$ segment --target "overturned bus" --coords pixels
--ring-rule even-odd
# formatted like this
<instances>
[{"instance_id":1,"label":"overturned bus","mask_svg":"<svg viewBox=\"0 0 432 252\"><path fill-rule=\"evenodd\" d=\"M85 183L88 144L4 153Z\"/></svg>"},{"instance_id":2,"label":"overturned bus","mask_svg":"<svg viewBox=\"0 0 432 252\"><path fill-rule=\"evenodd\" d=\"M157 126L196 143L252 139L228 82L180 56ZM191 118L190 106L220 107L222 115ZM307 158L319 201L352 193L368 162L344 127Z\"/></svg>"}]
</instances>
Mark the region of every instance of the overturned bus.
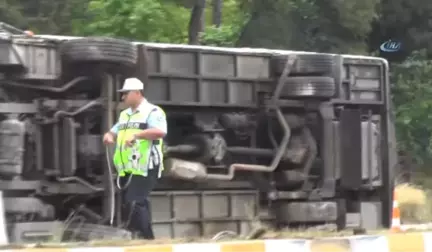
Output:
<instances>
[{"instance_id":1,"label":"overturned bus","mask_svg":"<svg viewBox=\"0 0 432 252\"><path fill-rule=\"evenodd\" d=\"M169 129L165 142L165 174L151 198L154 227L157 237L209 236L225 230L241 233L249 231L252 222L257 220L276 227L317 225L331 223L342 229L348 227L378 228L390 226L394 167L396 163L394 125L391 119L388 67L387 60L373 57L248 48L228 48L133 42L111 38L89 37L85 38L44 35L37 36L2 34L0 42L1 61L0 108L0 187L2 191L10 241L18 242L51 239L63 230L61 239L97 239L130 235L123 229L129 221L121 206L121 198L115 187L115 172L110 165L112 150L102 145L102 134L114 124L123 106L117 91L126 77L135 76L145 82L145 95L152 102L162 107L167 114Z\"/></svg>"}]
</instances>

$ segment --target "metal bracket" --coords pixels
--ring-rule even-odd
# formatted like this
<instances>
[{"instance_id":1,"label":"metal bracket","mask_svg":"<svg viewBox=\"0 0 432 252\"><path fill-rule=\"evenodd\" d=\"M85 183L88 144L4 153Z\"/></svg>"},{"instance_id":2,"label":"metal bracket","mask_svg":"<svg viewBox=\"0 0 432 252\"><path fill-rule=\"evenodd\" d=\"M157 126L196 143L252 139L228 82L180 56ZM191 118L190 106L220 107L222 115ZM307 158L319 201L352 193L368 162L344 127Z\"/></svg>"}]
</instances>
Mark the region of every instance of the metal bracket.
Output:
<instances>
[{"instance_id":1,"label":"metal bracket","mask_svg":"<svg viewBox=\"0 0 432 252\"><path fill-rule=\"evenodd\" d=\"M310 172L317 155L318 151L317 148L317 144L309 128L304 128L303 130L303 134L307 143L307 145L309 148L308 158L303 167L303 170L305 177L303 181L302 187L302 191L308 191L309 182L308 178L310 177Z\"/></svg>"}]
</instances>

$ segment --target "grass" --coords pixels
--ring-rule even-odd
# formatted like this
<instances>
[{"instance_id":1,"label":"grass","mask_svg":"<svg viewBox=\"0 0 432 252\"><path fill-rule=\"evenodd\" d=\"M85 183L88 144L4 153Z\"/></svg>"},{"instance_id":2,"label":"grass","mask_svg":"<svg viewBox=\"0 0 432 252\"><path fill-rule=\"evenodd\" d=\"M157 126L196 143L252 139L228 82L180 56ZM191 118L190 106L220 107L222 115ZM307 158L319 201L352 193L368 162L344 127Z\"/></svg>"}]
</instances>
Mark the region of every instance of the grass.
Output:
<instances>
[{"instance_id":1,"label":"grass","mask_svg":"<svg viewBox=\"0 0 432 252\"><path fill-rule=\"evenodd\" d=\"M401 184L396 187L396 193L401 213L401 222L404 224L412 224L423 223L432 221L432 208L431 191L422 187L411 184Z\"/></svg>"},{"instance_id":2,"label":"grass","mask_svg":"<svg viewBox=\"0 0 432 252\"><path fill-rule=\"evenodd\" d=\"M413 179L413 183L406 183L398 184L395 189L397 196L398 201L401 212L401 222L404 224L415 224L432 222L432 177L429 175L421 174L417 174Z\"/></svg>"}]
</instances>

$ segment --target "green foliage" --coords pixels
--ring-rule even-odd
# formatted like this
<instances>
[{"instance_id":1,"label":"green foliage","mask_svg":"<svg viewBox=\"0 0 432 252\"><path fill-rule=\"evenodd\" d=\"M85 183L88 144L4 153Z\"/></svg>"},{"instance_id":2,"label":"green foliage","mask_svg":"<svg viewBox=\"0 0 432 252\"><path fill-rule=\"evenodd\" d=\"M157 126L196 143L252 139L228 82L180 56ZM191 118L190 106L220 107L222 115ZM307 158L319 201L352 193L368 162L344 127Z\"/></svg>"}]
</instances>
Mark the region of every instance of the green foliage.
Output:
<instances>
[{"instance_id":1,"label":"green foliage","mask_svg":"<svg viewBox=\"0 0 432 252\"><path fill-rule=\"evenodd\" d=\"M372 29L371 24L377 16L376 7L380 0L347 1L341 0L316 0L315 4L318 6L320 28L318 34L326 39L319 41L314 46L322 49L319 51L329 51L341 53L357 53L362 54L367 51L367 47L365 41Z\"/></svg>"},{"instance_id":2,"label":"green foliage","mask_svg":"<svg viewBox=\"0 0 432 252\"><path fill-rule=\"evenodd\" d=\"M91 0L87 11L90 19L75 23L75 33L80 33L86 35L101 35L117 37L130 38L135 40L170 43L187 43L187 34L190 15L190 11L191 1L183 0L107 0ZM247 15L242 13L239 8L236 0L225 0L223 7L223 19L224 25L218 28L211 26L211 8L206 8L206 19L207 27L201 35L204 44L226 46L233 46L237 39L245 19Z\"/></svg>"},{"instance_id":3,"label":"green foliage","mask_svg":"<svg viewBox=\"0 0 432 252\"><path fill-rule=\"evenodd\" d=\"M17 0L0 0L0 11L1 21L7 23L20 29L30 29L36 33L55 34L59 34L66 35L72 33L72 24L74 20L84 18L86 7L88 0Z\"/></svg>"},{"instance_id":4,"label":"green foliage","mask_svg":"<svg viewBox=\"0 0 432 252\"><path fill-rule=\"evenodd\" d=\"M238 27L227 25L223 25L220 27L210 26L206 28L206 29L201 35L201 44L206 45L214 46L229 47L234 47L236 42L238 38L239 30L240 27Z\"/></svg>"},{"instance_id":5,"label":"green foliage","mask_svg":"<svg viewBox=\"0 0 432 252\"><path fill-rule=\"evenodd\" d=\"M88 35L101 35L127 38L144 41L172 43L184 43L187 38L187 26L189 18L189 10L186 8L173 2L160 0L91 0L88 7L88 12L90 16L90 21L87 26L83 24L79 24L82 28L81 33Z\"/></svg>"},{"instance_id":6,"label":"green foliage","mask_svg":"<svg viewBox=\"0 0 432 252\"><path fill-rule=\"evenodd\" d=\"M379 0L348 1L336 0L277 0L273 1L255 0L247 6L251 9L251 18L242 34L239 44L243 46L250 46L326 52L351 53L362 53L366 52L368 48L365 41L371 30L371 24L377 16L376 10L376 6Z\"/></svg>"},{"instance_id":7,"label":"green foliage","mask_svg":"<svg viewBox=\"0 0 432 252\"><path fill-rule=\"evenodd\" d=\"M381 0L381 3L379 7L379 18L377 18L373 26L373 30L370 36L369 46L373 49L378 48L381 43L390 39L398 40L403 43L401 51L396 54L385 55L391 60L401 62L414 51L423 49L427 49L429 57L432 52L432 45L430 42L432 38L432 34L431 30L432 24L430 21L432 18L432 2L420 0Z\"/></svg>"},{"instance_id":8,"label":"green foliage","mask_svg":"<svg viewBox=\"0 0 432 252\"><path fill-rule=\"evenodd\" d=\"M402 64L394 65L392 69L393 73L392 79L394 84L393 91L393 98L396 108L396 117L397 135L401 148L415 154L416 159L421 165L429 160L432 155L432 64L432 60L426 58L424 51L415 53L411 56Z\"/></svg>"},{"instance_id":9,"label":"green foliage","mask_svg":"<svg viewBox=\"0 0 432 252\"><path fill-rule=\"evenodd\" d=\"M241 12L241 7L239 2L235 0L225 0L223 3L223 10L222 8L223 18L222 25L219 27L212 26L208 19L207 22L208 25L205 29L201 36L201 43L204 45L220 46L229 47L234 47L239 38L241 32L249 17L248 13ZM208 10L206 13L206 17L209 17L210 12Z\"/></svg>"},{"instance_id":10,"label":"green foliage","mask_svg":"<svg viewBox=\"0 0 432 252\"><path fill-rule=\"evenodd\" d=\"M1 22L5 22L21 28L27 26L27 21L20 10L20 6L13 1L4 0L0 0L0 15L2 18Z\"/></svg>"}]
</instances>

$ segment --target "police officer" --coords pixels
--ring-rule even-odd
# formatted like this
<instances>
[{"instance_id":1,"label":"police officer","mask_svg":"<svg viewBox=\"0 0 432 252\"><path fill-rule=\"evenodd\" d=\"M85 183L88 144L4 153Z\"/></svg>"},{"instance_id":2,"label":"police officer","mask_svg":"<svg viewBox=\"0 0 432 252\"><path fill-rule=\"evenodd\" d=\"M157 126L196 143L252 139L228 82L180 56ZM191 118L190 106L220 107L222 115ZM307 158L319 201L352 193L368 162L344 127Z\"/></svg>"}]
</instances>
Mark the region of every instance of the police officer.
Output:
<instances>
[{"instance_id":1,"label":"police officer","mask_svg":"<svg viewBox=\"0 0 432 252\"><path fill-rule=\"evenodd\" d=\"M130 107L121 112L117 123L104 135L103 140L105 144L112 144L116 143L116 148L113 159L115 166L120 177L120 184L124 184L124 194L123 201L130 210L131 221L130 228L135 231L138 231L139 237L145 239L154 239L154 236L151 223L151 212L148 198L163 170L162 138L167 134L167 123L164 111L159 107L147 101L144 97L144 85L138 78L129 78L124 81L123 89L119 90L122 94L122 98L127 106Z\"/></svg>"}]
</instances>

